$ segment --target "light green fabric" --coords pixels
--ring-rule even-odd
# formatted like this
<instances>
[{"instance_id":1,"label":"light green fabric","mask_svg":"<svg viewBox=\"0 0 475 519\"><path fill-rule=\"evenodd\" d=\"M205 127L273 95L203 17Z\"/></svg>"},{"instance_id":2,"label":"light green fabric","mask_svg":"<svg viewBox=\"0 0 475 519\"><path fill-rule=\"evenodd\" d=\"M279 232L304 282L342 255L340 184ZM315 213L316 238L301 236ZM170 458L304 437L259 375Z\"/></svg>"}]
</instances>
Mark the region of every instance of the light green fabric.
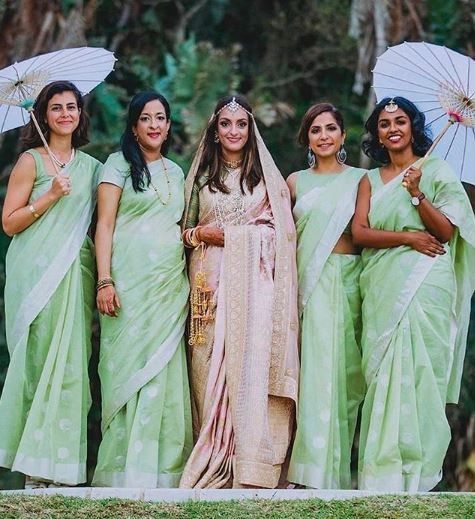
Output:
<instances>
[{"instance_id":1,"label":"light green fabric","mask_svg":"<svg viewBox=\"0 0 475 519\"><path fill-rule=\"evenodd\" d=\"M306 171L300 172L297 178L297 200L294 212L298 236L297 260L301 306L301 364L299 402L296 435L291 457L288 479L296 483L315 488L351 488L350 457L358 409L364 394L365 385L362 373L359 340L361 329L359 279L362 261L358 255L332 254L332 250L353 215L358 183L366 171L354 168L349 168L342 173L333 175L320 175Z\"/></svg>"},{"instance_id":2,"label":"light green fabric","mask_svg":"<svg viewBox=\"0 0 475 519\"><path fill-rule=\"evenodd\" d=\"M66 171L72 177L72 193L61 199L27 229L14 236L7 253L6 264L7 279L5 291L6 321L7 338L11 359L0 404L0 465L36 477L71 485L86 482L86 451L87 415L90 403L88 373L92 310L94 303L94 266L92 242L86 235L95 202L95 193L100 162L79 151ZM35 159L37 175L30 199L32 203L50 187L52 179L45 171L41 156L36 151L30 150Z\"/></svg>"},{"instance_id":3,"label":"light green fabric","mask_svg":"<svg viewBox=\"0 0 475 519\"><path fill-rule=\"evenodd\" d=\"M368 387L362 413L359 461L359 487L363 489L399 491L427 491L440 480L442 464L450 439L450 430L445 414L445 404L458 399L470 308L470 299L475 286L475 221L468 199L460 183L445 162L431 157L422 167L421 189L432 204L447 216L456 227L454 237L446 246L447 254L432 259L406 246L387 249L365 249L363 256L364 268L361 277L363 332L362 338L363 368ZM378 169L368 173L373 190L369 220L372 228L399 231L425 230L417 209L410 202L410 196L401 184L401 176L383 186Z\"/></svg>"},{"instance_id":4,"label":"light green fabric","mask_svg":"<svg viewBox=\"0 0 475 519\"><path fill-rule=\"evenodd\" d=\"M171 196L170 202L164 206L150 185L144 192L134 192L128 171L129 166L121 153L115 153L107 159L100 182L114 183L123 189L118 210L113 240L111 272L121 304L118 318L101 316L101 344L99 370L101 381L103 414L102 419L103 439L100 446L93 484L97 486L160 487L177 487L186 459L191 449L191 414L185 352L183 336L188 306L188 283L179 225L184 205L184 179L182 170L172 161L165 159L170 182ZM167 185L161 161L149 164L152 181L164 200L168 197Z\"/></svg>"}]
</instances>

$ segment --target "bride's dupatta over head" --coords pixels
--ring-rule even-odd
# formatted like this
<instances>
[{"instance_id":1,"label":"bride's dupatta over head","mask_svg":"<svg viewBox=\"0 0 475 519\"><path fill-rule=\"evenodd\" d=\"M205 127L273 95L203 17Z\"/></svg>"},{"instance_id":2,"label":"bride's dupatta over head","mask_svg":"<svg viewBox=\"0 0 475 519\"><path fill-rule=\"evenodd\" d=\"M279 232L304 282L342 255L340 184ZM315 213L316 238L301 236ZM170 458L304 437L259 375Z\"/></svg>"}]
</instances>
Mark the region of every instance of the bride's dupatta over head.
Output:
<instances>
[{"instance_id":1,"label":"bride's dupatta over head","mask_svg":"<svg viewBox=\"0 0 475 519\"><path fill-rule=\"evenodd\" d=\"M276 487L289 442L298 387L298 346L297 284L295 259L296 235L290 205L288 189L260 135L254 120L250 115L257 141L259 156L263 171L266 195L264 200L250 206L246 212L246 225L233 225L225 227L225 247L219 251L208 249L205 254L223 254L221 266L215 275L219 280L213 350L205 390L197 388L192 375L192 392L206 393L200 419L198 440L184 473L180 486L217 487L226 485L233 464L234 486L245 484L269 487ZM191 197L202 155L204 139L202 140L185 183L185 210L183 222L187 221ZM273 275L269 282L262 282L262 262L273 266ZM218 392L222 393L223 402L216 406L208 399ZM219 447L216 430L222 431L227 448ZM261 367L259 377L252 376ZM215 360L219 349L221 361ZM229 431L229 418L232 422L232 432ZM223 418L228 400L227 416ZM189 274L193 279L193 264ZM220 409L221 418L217 417L217 409ZM220 467L215 467L218 457Z\"/></svg>"}]
</instances>

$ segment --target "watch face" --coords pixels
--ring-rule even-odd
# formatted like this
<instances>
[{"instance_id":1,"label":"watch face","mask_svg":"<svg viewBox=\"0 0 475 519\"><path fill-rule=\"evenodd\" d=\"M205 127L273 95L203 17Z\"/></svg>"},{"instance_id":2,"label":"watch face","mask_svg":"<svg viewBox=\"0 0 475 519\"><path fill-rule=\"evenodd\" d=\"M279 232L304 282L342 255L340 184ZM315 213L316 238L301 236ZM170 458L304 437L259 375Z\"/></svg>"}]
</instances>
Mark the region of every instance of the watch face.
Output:
<instances>
[{"instance_id":1,"label":"watch face","mask_svg":"<svg viewBox=\"0 0 475 519\"><path fill-rule=\"evenodd\" d=\"M413 197L411 198L411 202L414 206L418 206L420 203L420 199L417 197Z\"/></svg>"}]
</instances>

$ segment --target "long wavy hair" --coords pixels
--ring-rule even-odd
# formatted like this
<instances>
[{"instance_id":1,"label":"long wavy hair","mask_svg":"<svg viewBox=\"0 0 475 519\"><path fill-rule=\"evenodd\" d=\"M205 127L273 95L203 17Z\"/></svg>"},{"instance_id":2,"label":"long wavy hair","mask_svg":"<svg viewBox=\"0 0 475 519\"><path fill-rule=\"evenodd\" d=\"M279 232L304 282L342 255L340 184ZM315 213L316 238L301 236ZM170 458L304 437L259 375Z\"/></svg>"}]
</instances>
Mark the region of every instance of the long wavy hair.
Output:
<instances>
[{"instance_id":1,"label":"long wavy hair","mask_svg":"<svg viewBox=\"0 0 475 519\"><path fill-rule=\"evenodd\" d=\"M240 185L242 193L244 194L244 183L252 194L254 188L258 185L263 177L263 172L258 152L257 141L252 118L252 108L244 96L240 95L229 95L222 98L218 101L214 110L214 116L208 125L205 131L203 154L198 169L197 178L205 177L206 180L201 187L207 185L212 192L218 192L229 193L229 190L224 183L221 173L223 162L221 143L215 143L215 136L218 129L219 111L234 98L236 102L248 112L248 123L249 131L247 141L243 148L243 159L241 167Z\"/></svg>"},{"instance_id":2,"label":"long wavy hair","mask_svg":"<svg viewBox=\"0 0 475 519\"><path fill-rule=\"evenodd\" d=\"M146 104L151 101L156 100L160 101L164 108L167 122L170 121L170 106L166 98L160 93L153 91L135 93L129 104L127 117L126 126L121 138L121 149L125 159L130 165L130 173L133 187L136 192L143 192L149 185L152 178L143 154L135 137L133 131ZM166 155L168 148L168 144L171 134L171 128L170 126L167 139L163 142L160 150L162 155Z\"/></svg>"},{"instance_id":3,"label":"long wavy hair","mask_svg":"<svg viewBox=\"0 0 475 519\"><path fill-rule=\"evenodd\" d=\"M386 97L378 103L365 123L365 129L367 133L362 143L362 149L365 154L376 161L385 165L390 163L390 157L387 149L379 144L378 125L379 116L386 106L392 99L398 106L410 119L413 139L412 148L414 155L421 157L427 152L432 144L432 140L429 132L425 125L425 116L412 102L405 98L397 96L393 98Z\"/></svg>"},{"instance_id":4,"label":"long wavy hair","mask_svg":"<svg viewBox=\"0 0 475 519\"><path fill-rule=\"evenodd\" d=\"M66 92L72 92L76 99L77 105L80 110L79 123L72 135L72 147L77 148L86 144L89 142L88 136L89 118L84 108L84 100L78 88L72 83L68 81L55 81L45 86L40 92L34 103L33 108L39 126L47 142L49 142L50 134L50 129L47 123L46 118L48 103L54 95ZM27 125L23 128L20 139L22 144L23 149L27 149L42 146L44 145L37 130L31 118Z\"/></svg>"}]
</instances>

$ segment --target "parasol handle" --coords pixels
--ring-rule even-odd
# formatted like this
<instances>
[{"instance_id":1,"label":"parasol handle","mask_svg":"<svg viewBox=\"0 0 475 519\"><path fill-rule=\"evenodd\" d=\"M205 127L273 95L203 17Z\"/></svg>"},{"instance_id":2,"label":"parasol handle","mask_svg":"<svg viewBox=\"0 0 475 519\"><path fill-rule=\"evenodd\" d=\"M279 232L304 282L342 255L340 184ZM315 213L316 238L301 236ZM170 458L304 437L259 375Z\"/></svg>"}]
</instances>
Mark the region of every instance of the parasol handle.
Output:
<instances>
[{"instance_id":1,"label":"parasol handle","mask_svg":"<svg viewBox=\"0 0 475 519\"><path fill-rule=\"evenodd\" d=\"M458 122L450 117L447 123L435 139L429 149L423 157L419 159L410 166L403 171L407 171L411 167L417 164L417 167L420 169L433 151L437 145L441 140L445 134L452 125Z\"/></svg>"},{"instance_id":2,"label":"parasol handle","mask_svg":"<svg viewBox=\"0 0 475 519\"><path fill-rule=\"evenodd\" d=\"M56 171L56 175L60 175L60 171L52 156L52 153L46 140L41 129L35 116L33 108L32 108L28 110L35 126L38 132L44 146L47 152L51 159L51 161Z\"/></svg>"}]
</instances>

